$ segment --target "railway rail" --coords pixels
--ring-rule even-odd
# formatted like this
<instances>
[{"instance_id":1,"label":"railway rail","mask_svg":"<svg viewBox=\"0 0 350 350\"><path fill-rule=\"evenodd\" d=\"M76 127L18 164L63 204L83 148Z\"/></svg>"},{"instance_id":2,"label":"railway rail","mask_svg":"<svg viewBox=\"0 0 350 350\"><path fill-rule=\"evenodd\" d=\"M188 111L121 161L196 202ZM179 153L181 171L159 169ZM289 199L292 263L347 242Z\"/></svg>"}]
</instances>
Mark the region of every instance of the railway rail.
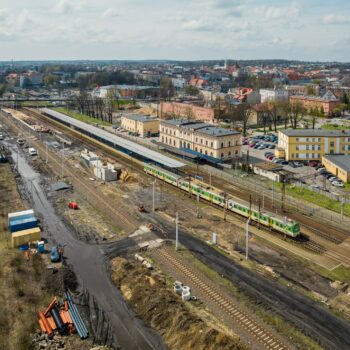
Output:
<instances>
[{"instance_id":1,"label":"railway rail","mask_svg":"<svg viewBox=\"0 0 350 350\"><path fill-rule=\"evenodd\" d=\"M36 118L45 123L64 132L74 139L80 141L78 142L88 147L94 151L101 151L99 147L101 144L97 141L89 138L85 135L81 135L80 133L65 126L44 116L39 112L34 111L30 109L24 108L23 110L30 116ZM143 165L141 162L128 162L107 146L102 145L104 147L104 151L112 158L124 165L131 168L139 174L143 174L144 173L142 169ZM322 254L328 250L316 241L309 239L301 241L297 241L289 239L290 242L301 246L305 249L317 254ZM316 228L311 227L307 224L307 228L314 231L318 235L325 239L337 244L341 243L342 240ZM239 216L227 211L226 215L232 215L236 218L239 218L242 223L243 221ZM175 188L169 184L162 182L172 188ZM304 233L304 236L309 237L308 233ZM275 233L271 230L269 230L270 233ZM215 208L219 208L217 206L213 205ZM283 239L282 235L280 238ZM242 192L240 192L241 196Z\"/></svg>"},{"instance_id":2,"label":"railway rail","mask_svg":"<svg viewBox=\"0 0 350 350\"><path fill-rule=\"evenodd\" d=\"M124 215L120 215L116 210L115 203L111 202L108 198L104 196L103 198L99 195L95 188L91 188L90 183L88 184L83 180L76 175L69 164L65 164L65 173L70 177L72 182L76 187L80 187L84 192L84 196L89 196L94 199L95 203L98 203L100 207L107 209L113 214L117 222L123 222L128 228L135 229L139 226L132 220ZM61 162L56 159L57 157L53 156L53 152L48 152L48 156L50 163L53 163L59 174L61 168ZM35 146L40 150L41 154L45 154L45 149L42 144L38 141L31 141L35 142ZM21 131L17 125L11 124L11 126L17 129L17 131Z\"/></svg>"},{"instance_id":3,"label":"railway rail","mask_svg":"<svg viewBox=\"0 0 350 350\"><path fill-rule=\"evenodd\" d=\"M208 296L224 313L246 331L266 349L269 350L287 350L288 348L284 343L253 318L251 317L218 289L212 285L208 283L197 273L190 267L168 250L165 248L159 248L161 249L154 250L152 254L162 262L167 264L171 263L174 267L184 274L190 279L192 285L201 290L201 292Z\"/></svg>"}]
</instances>

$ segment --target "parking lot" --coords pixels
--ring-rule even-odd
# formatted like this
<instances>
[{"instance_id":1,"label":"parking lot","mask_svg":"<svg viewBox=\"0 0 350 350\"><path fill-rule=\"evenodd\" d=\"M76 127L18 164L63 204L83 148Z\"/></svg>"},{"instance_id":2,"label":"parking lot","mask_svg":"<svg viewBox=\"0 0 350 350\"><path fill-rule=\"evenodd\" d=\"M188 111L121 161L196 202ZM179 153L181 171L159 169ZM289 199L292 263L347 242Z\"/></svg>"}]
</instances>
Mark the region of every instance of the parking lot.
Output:
<instances>
[{"instance_id":1,"label":"parking lot","mask_svg":"<svg viewBox=\"0 0 350 350\"><path fill-rule=\"evenodd\" d=\"M283 159L279 159L275 157L275 151L278 141L277 135L273 133L269 133L265 135L259 134L243 139L243 146L242 151L246 154L249 148L249 158L251 164L262 162L272 162L278 164L288 171L294 174L293 177L294 179L310 186L310 188L318 192L320 191L324 191L340 195L349 195L350 193L344 190L344 185L341 180L337 178L332 174L326 171L320 162L314 161L287 161Z\"/></svg>"}]
</instances>

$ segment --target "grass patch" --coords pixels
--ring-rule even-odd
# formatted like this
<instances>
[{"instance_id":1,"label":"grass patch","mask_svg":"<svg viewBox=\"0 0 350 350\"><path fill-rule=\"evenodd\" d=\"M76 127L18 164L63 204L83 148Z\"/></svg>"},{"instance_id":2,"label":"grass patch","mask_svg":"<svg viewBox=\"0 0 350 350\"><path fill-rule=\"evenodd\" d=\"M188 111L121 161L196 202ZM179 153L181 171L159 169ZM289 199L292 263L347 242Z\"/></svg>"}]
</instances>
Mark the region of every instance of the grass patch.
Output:
<instances>
[{"instance_id":1,"label":"grass patch","mask_svg":"<svg viewBox=\"0 0 350 350\"><path fill-rule=\"evenodd\" d=\"M19 104L23 107L50 107L54 105L49 101L24 101Z\"/></svg>"},{"instance_id":2,"label":"grass patch","mask_svg":"<svg viewBox=\"0 0 350 350\"><path fill-rule=\"evenodd\" d=\"M307 201L315 204L319 206L333 211L339 213L341 212L341 203L324 195L315 192L311 190L293 186L287 186L286 193L291 196L295 198ZM344 215L350 216L350 204L344 204Z\"/></svg>"},{"instance_id":3,"label":"grass patch","mask_svg":"<svg viewBox=\"0 0 350 350\"><path fill-rule=\"evenodd\" d=\"M350 125L346 125L330 124L324 124L323 126L322 124L322 129L329 130L346 130L350 129Z\"/></svg>"},{"instance_id":4,"label":"grass patch","mask_svg":"<svg viewBox=\"0 0 350 350\"><path fill-rule=\"evenodd\" d=\"M63 107L58 107L56 108L52 108L56 111L67 115L71 117L86 123L94 125L97 124L104 126L111 126L112 124L97 118L94 118L68 109Z\"/></svg>"}]
</instances>

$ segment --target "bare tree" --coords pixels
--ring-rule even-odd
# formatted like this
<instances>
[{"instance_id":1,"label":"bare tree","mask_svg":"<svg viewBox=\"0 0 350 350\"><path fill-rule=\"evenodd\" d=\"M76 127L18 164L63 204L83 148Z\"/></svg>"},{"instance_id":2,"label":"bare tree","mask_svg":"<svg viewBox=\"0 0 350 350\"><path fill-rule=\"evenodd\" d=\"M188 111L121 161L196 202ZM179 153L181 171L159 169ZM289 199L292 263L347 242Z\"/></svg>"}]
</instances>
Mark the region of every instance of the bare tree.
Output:
<instances>
[{"instance_id":1,"label":"bare tree","mask_svg":"<svg viewBox=\"0 0 350 350\"><path fill-rule=\"evenodd\" d=\"M232 118L236 121L242 122L243 136L246 136L247 132L247 127L250 116L251 118L252 113L252 109L250 104L246 103L242 103L234 107Z\"/></svg>"},{"instance_id":2,"label":"bare tree","mask_svg":"<svg viewBox=\"0 0 350 350\"><path fill-rule=\"evenodd\" d=\"M271 101L270 103L269 101L270 113L271 123L273 126L275 132L277 132L277 125L279 120L281 107L281 103L280 103L276 101Z\"/></svg>"},{"instance_id":3,"label":"bare tree","mask_svg":"<svg viewBox=\"0 0 350 350\"><path fill-rule=\"evenodd\" d=\"M306 110L302 104L303 103L297 102L295 103L290 104L289 113L289 117L292 128L295 129L297 128L298 124L303 118L306 112Z\"/></svg>"},{"instance_id":4,"label":"bare tree","mask_svg":"<svg viewBox=\"0 0 350 350\"><path fill-rule=\"evenodd\" d=\"M264 134L266 134L266 127L269 125L271 125L271 111L270 106L268 103L264 103L260 105L258 111L257 110L258 116L259 118L257 119L261 120L263 126Z\"/></svg>"}]
</instances>

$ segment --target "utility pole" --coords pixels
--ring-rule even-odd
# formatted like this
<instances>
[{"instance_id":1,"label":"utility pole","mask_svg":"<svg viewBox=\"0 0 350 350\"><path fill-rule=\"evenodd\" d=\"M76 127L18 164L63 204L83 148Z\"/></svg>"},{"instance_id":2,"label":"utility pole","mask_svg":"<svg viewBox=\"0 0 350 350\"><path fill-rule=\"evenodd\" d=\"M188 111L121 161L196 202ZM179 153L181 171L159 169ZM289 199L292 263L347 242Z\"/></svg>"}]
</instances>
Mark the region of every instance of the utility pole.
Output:
<instances>
[{"instance_id":1,"label":"utility pole","mask_svg":"<svg viewBox=\"0 0 350 350\"><path fill-rule=\"evenodd\" d=\"M154 180L152 184L153 184L153 190L152 188L153 198L153 202L152 204L153 212L155 212L155 186L156 180Z\"/></svg>"},{"instance_id":2,"label":"utility pole","mask_svg":"<svg viewBox=\"0 0 350 350\"><path fill-rule=\"evenodd\" d=\"M211 170L209 174L210 178L209 176L210 182L210 188L212 185L212 175Z\"/></svg>"},{"instance_id":3,"label":"utility pole","mask_svg":"<svg viewBox=\"0 0 350 350\"><path fill-rule=\"evenodd\" d=\"M282 187L282 194L281 209L284 210L285 199L286 185L286 180L287 179L283 178Z\"/></svg>"},{"instance_id":4,"label":"utility pole","mask_svg":"<svg viewBox=\"0 0 350 350\"><path fill-rule=\"evenodd\" d=\"M262 208L264 209L264 199L265 195L263 190L262 204Z\"/></svg>"},{"instance_id":5,"label":"utility pole","mask_svg":"<svg viewBox=\"0 0 350 350\"><path fill-rule=\"evenodd\" d=\"M227 198L227 194L225 191L224 196L224 221L226 221L226 208Z\"/></svg>"},{"instance_id":6,"label":"utility pole","mask_svg":"<svg viewBox=\"0 0 350 350\"><path fill-rule=\"evenodd\" d=\"M176 226L176 237L175 248L177 252L178 249L178 212L176 212L175 224Z\"/></svg>"},{"instance_id":7,"label":"utility pole","mask_svg":"<svg viewBox=\"0 0 350 350\"><path fill-rule=\"evenodd\" d=\"M64 141L62 141L62 156L61 163L62 161L61 166L61 176L63 179L64 173Z\"/></svg>"},{"instance_id":8,"label":"utility pole","mask_svg":"<svg viewBox=\"0 0 350 350\"><path fill-rule=\"evenodd\" d=\"M258 221L258 227L260 230L260 222L261 208L261 203L260 203L261 201L259 197L258 202L258 216L259 214Z\"/></svg>"},{"instance_id":9,"label":"utility pole","mask_svg":"<svg viewBox=\"0 0 350 350\"><path fill-rule=\"evenodd\" d=\"M272 180L272 208L274 208L274 180Z\"/></svg>"},{"instance_id":10,"label":"utility pole","mask_svg":"<svg viewBox=\"0 0 350 350\"><path fill-rule=\"evenodd\" d=\"M199 218L200 217L199 212L199 201L200 197L199 199L199 193L197 193L197 218Z\"/></svg>"},{"instance_id":11,"label":"utility pole","mask_svg":"<svg viewBox=\"0 0 350 350\"><path fill-rule=\"evenodd\" d=\"M189 173L189 198L191 198L192 191L191 184L191 176Z\"/></svg>"},{"instance_id":12,"label":"utility pole","mask_svg":"<svg viewBox=\"0 0 350 350\"><path fill-rule=\"evenodd\" d=\"M46 153L46 165L48 162L48 146L46 141L45 145Z\"/></svg>"},{"instance_id":13,"label":"utility pole","mask_svg":"<svg viewBox=\"0 0 350 350\"><path fill-rule=\"evenodd\" d=\"M19 173L19 147L17 144L17 173Z\"/></svg>"},{"instance_id":14,"label":"utility pole","mask_svg":"<svg viewBox=\"0 0 350 350\"><path fill-rule=\"evenodd\" d=\"M247 150L246 165L246 172L249 173L249 147Z\"/></svg>"},{"instance_id":15,"label":"utility pole","mask_svg":"<svg viewBox=\"0 0 350 350\"><path fill-rule=\"evenodd\" d=\"M246 259L247 260L248 260L248 256L249 244L249 231L250 217L249 217L246 223L246 257L245 255Z\"/></svg>"}]
</instances>

